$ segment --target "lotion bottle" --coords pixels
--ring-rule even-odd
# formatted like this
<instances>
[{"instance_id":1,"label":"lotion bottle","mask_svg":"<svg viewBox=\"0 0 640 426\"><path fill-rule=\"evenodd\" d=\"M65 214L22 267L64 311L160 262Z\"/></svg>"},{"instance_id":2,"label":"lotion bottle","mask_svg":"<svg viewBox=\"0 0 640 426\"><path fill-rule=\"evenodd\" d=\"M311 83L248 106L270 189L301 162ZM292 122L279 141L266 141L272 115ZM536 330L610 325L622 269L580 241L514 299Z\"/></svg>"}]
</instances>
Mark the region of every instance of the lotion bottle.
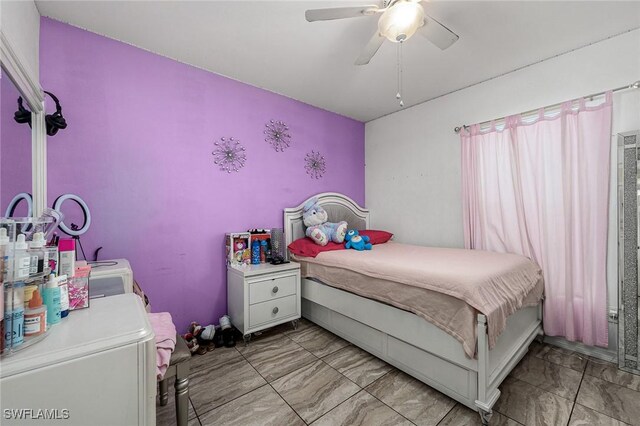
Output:
<instances>
[{"instance_id":1,"label":"lotion bottle","mask_svg":"<svg viewBox=\"0 0 640 426\"><path fill-rule=\"evenodd\" d=\"M45 251L44 247L45 243L43 232L37 232L33 234L33 240L29 243L29 247L28 251L30 256L30 275L32 276L44 273L46 268L48 268L48 251Z\"/></svg>"},{"instance_id":2,"label":"lotion bottle","mask_svg":"<svg viewBox=\"0 0 640 426\"><path fill-rule=\"evenodd\" d=\"M19 234L16 238L13 249L13 270L10 279L8 280L19 281L29 278L30 264L31 261L30 256L27 252L27 245L24 234ZM11 269L11 262L9 266Z\"/></svg>"},{"instance_id":3,"label":"lotion bottle","mask_svg":"<svg viewBox=\"0 0 640 426\"><path fill-rule=\"evenodd\" d=\"M28 338L32 336L36 336L44 333L46 329L47 307L43 305L42 299L38 290L35 290L29 303L28 307L24 312L24 335Z\"/></svg>"},{"instance_id":4,"label":"lotion bottle","mask_svg":"<svg viewBox=\"0 0 640 426\"><path fill-rule=\"evenodd\" d=\"M59 323L61 318L60 303L60 290L58 286L58 282L55 276L51 274L44 290L44 302L47 308L47 325L53 325Z\"/></svg>"}]
</instances>

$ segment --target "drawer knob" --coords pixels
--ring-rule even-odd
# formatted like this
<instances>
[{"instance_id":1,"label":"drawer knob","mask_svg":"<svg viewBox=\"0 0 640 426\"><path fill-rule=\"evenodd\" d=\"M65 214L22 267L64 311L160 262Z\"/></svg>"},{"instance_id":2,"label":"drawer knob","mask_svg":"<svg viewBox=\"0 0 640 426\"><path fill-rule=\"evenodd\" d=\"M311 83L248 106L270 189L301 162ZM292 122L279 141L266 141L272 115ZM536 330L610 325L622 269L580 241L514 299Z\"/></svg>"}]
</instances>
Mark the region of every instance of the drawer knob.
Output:
<instances>
[{"instance_id":1,"label":"drawer knob","mask_svg":"<svg viewBox=\"0 0 640 426\"><path fill-rule=\"evenodd\" d=\"M272 312L274 315L278 313L279 312L279 308L278 307L274 307L272 311Z\"/></svg>"},{"instance_id":2,"label":"drawer knob","mask_svg":"<svg viewBox=\"0 0 640 426\"><path fill-rule=\"evenodd\" d=\"M278 286L274 286L272 290L273 293L277 293L279 290Z\"/></svg>"}]
</instances>

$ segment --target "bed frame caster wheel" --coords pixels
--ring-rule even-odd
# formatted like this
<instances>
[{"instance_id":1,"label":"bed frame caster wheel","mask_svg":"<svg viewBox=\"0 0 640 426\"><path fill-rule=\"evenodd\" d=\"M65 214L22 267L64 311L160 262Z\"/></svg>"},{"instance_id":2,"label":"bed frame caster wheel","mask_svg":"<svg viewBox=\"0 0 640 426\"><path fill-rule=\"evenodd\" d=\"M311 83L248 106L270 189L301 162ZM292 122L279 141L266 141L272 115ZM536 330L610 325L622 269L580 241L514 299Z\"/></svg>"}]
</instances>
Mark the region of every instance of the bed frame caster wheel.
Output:
<instances>
[{"instance_id":1,"label":"bed frame caster wheel","mask_svg":"<svg viewBox=\"0 0 640 426\"><path fill-rule=\"evenodd\" d=\"M246 347L251 339L251 334L245 334L244 336L243 334L243 339L245 346Z\"/></svg>"},{"instance_id":2,"label":"bed frame caster wheel","mask_svg":"<svg viewBox=\"0 0 640 426\"><path fill-rule=\"evenodd\" d=\"M490 424L490 420L493 414L493 412L491 411L487 411L489 412L483 410L479 410L479 413L481 420L483 426L487 426Z\"/></svg>"},{"instance_id":3,"label":"bed frame caster wheel","mask_svg":"<svg viewBox=\"0 0 640 426\"><path fill-rule=\"evenodd\" d=\"M291 321L291 324L294 330L297 330L299 322L299 320L297 319Z\"/></svg>"}]
</instances>

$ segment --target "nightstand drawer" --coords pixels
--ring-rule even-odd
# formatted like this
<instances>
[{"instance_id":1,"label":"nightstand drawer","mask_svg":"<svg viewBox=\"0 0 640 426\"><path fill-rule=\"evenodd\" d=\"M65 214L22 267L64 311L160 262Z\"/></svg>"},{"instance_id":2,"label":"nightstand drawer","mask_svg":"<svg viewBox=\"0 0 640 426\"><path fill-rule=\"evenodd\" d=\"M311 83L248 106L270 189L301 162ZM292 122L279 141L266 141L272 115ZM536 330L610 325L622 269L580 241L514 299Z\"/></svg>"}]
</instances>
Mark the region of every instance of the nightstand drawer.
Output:
<instances>
[{"instance_id":1,"label":"nightstand drawer","mask_svg":"<svg viewBox=\"0 0 640 426\"><path fill-rule=\"evenodd\" d=\"M293 316L297 314L297 308L298 298L296 294L289 296L261 303L252 305L249 308L249 328L251 328L289 316Z\"/></svg>"},{"instance_id":2,"label":"nightstand drawer","mask_svg":"<svg viewBox=\"0 0 640 426\"><path fill-rule=\"evenodd\" d=\"M297 274L252 282L249 283L249 304L251 305L291 295L295 295L297 286Z\"/></svg>"}]
</instances>

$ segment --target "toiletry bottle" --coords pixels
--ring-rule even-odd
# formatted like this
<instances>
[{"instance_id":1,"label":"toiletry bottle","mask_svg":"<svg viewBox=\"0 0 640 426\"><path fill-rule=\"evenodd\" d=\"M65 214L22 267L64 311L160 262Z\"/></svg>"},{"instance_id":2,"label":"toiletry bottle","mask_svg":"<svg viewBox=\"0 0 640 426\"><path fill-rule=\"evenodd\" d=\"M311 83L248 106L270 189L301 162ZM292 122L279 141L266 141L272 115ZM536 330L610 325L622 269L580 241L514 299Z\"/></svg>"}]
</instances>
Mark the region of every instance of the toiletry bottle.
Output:
<instances>
[{"instance_id":1,"label":"toiletry bottle","mask_svg":"<svg viewBox=\"0 0 640 426\"><path fill-rule=\"evenodd\" d=\"M14 258L13 261L13 269L11 274L9 280L16 281L27 279L29 276L31 256L27 252L27 245L24 234L20 234L16 237L16 241L14 244L12 253ZM8 263L11 270L11 262Z\"/></svg>"},{"instance_id":2,"label":"toiletry bottle","mask_svg":"<svg viewBox=\"0 0 640 426\"><path fill-rule=\"evenodd\" d=\"M272 260L272 253L271 238L267 238L266 243L266 252L265 259L267 263L270 263Z\"/></svg>"},{"instance_id":3,"label":"toiletry bottle","mask_svg":"<svg viewBox=\"0 0 640 426\"><path fill-rule=\"evenodd\" d=\"M69 278L73 277L75 272L75 262L76 258L75 249L75 239L61 239L58 246L59 254L59 258L58 269L59 275L65 275Z\"/></svg>"},{"instance_id":4,"label":"toiletry bottle","mask_svg":"<svg viewBox=\"0 0 640 426\"><path fill-rule=\"evenodd\" d=\"M30 301L33 296L33 293L38 289L38 285L34 283L28 283L30 284L25 284L24 289L24 303L25 309L27 309Z\"/></svg>"},{"instance_id":5,"label":"toiletry bottle","mask_svg":"<svg viewBox=\"0 0 640 426\"><path fill-rule=\"evenodd\" d=\"M260 245L260 257L261 263L265 263L266 262L267 242L266 240L261 240Z\"/></svg>"},{"instance_id":6,"label":"toiletry bottle","mask_svg":"<svg viewBox=\"0 0 640 426\"><path fill-rule=\"evenodd\" d=\"M3 283L7 280L7 274L9 249L9 238L7 234L7 228L0 228L0 353L4 352L5 330L6 322L4 321L5 295L5 288Z\"/></svg>"},{"instance_id":7,"label":"toiletry bottle","mask_svg":"<svg viewBox=\"0 0 640 426\"><path fill-rule=\"evenodd\" d=\"M23 300L24 296L24 284L21 282L12 283L12 287L8 289L5 300L5 311L4 316L5 324L4 347L9 348L16 347L22 344L24 340L24 304Z\"/></svg>"},{"instance_id":8,"label":"toiletry bottle","mask_svg":"<svg viewBox=\"0 0 640 426\"><path fill-rule=\"evenodd\" d=\"M0 282L3 282L7 280L8 257L9 255L9 238L7 234L7 228L0 228ZM4 306L4 304L1 305Z\"/></svg>"},{"instance_id":9,"label":"toiletry bottle","mask_svg":"<svg viewBox=\"0 0 640 426\"><path fill-rule=\"evenodd\" d=\"M2 337L3 345L3 352L5 348L10 351L11 347L12 323L12 315L13 311L12 307L13 289L12 287L7 287L3 284L4 301L3 312L3 333Z\"/></svg>"},{"instance_id":10,"label":"toiletry bottle","mask_svg":"<svg viewBox=\"0 0 640 426\"><path fill-rule=\"evenodd\" d=\"M54 245L49 245L44 247L44 250L47 251L48 266L45 266L45 273L49 274L52 273L59 275L58 267L59 257L58 251L58 247Z\"/></svg>"},{"instance_id":11,"label":"toiletry bottle","mask_svg":"<svg viewBox=\"0 0 640 426\"><path fill-rule=\"evenodd\" d=\"M30 256L30 276L34 276L38 274L43 274L48 267L48 251L45 251L44 247L45 243L43 232L37 232L33 234L33 240L29 243L29 247L28 251Z\"/></svg>"},{"instance_id":12,"label":"toiletry bottle","mask_svg":"<svg viewBox=\"0 0 640 426\"><path fill-rule=\"evenodd\" d=\"M24 334L26 338L39 335L46 331L46 325L47 309L43 302L38 290L35 290L29 303L28 307L24 312Z\"/></svg>"},{"instance_id":13,"label":"toiletry bottle","mask_svg":"<svg viewBox=\"0 0 640 426\"><path fill-rule=\"evenodd\" d=\"M60 291L56 277L52 274L51 274L44 290L44 302L47 308L47 325L53 325L59 323L61 318L60 313Z\"/></svg>"},{"instance_id":14,"label":"toiletry bottle","mask_svg":"<svg viewBox=\"0 0 640 426\"><path fill-rule=\"evenodd\" d=\"M260 241L258 240L253 240L251 244L251 264L260 264Z\"/></svg>"},{"instance_id":15,"label":"toiletry bottle","mask_svg":"<svg viewBox=\"0 0 640 426\"><path fill-rule=\"evenodd\" d=\"M69 310L69 298L68 281L66 275L62 275L57 278L58 286L60 290L60 302L61 318L67 317Z\"/></svg>"}]
</instances>

